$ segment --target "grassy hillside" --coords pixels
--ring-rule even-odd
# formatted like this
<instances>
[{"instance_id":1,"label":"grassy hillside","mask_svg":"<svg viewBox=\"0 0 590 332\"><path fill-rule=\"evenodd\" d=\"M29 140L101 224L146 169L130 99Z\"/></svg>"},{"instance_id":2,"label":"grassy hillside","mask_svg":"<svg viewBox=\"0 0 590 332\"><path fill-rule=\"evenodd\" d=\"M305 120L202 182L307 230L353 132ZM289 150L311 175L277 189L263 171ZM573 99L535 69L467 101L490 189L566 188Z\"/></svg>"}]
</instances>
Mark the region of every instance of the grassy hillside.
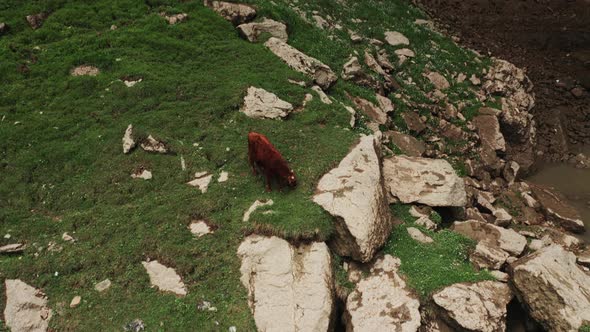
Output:
<instances>
[{"instance_id":1,"label":"grassy hillside","mask_svg":"<svg viewBox=\"0 0 590 332\"><path fill-rule=\"evenodd\" d=\"M246 301L246 292L239 282L239 262L235 252L245 233L259 231L292 239L327 240L333 231L330 216L309 200L319 177L339 162L360 133L368 132L362 123L352 130L348 127L349 115L339 102L350 105L345 92L374 100L373 92L340 80L329 92L338 102L324 106L317 97L301 112L284 121L250 119L237 111L249 85L263 88L298 106L310 89L289 83L287 79L310 80L289 68L261 44L252 44L239 38L233 26L198 1L134 0L70 1L65 0L31 1L4 0L0 4L0 21L10 25L10 31L0 37L0 221L1 245L23 240L29 246L23 255L0 257L0 280L16 277L47 292L50 307L57 311L50 325L58 331L118 331L129 322L139 317L150 331L226 331L232 325L240 331L255 330ZM422 14L401 0L353 2L345 12L335 1L298 1L303 11L319 10L367 37L382 39L384 30L397 30L409 37L418 56L398 69L404 93L419 100L430 83L420 74L427 66L446 73L479 71L484 64L473 62L474 55L457 47L449 40L412 22ZM329 65L338 74L352 51L362 53L369 43L352 44L345 30L324 31L306 22L282 1L249 1L257 6L260 17L273 18L288 23L290 44ZM266 134L292 165L299 178L299 186L293 191L265 193L262 179L252 176L247 163L246 134L251 130ZM155 259L175 269L188 287L188 296L180 298L151 289L141 260ZM174 153L160 155L137 149L125 156L120 141L128 124L133 124L138 137L151 135L166 142ZM203 218L219 227L214 235L195 239L186 228L191 220ZM256 199L274 199L273 214L256 213L248 223L242 222L242 214ZM200 170L216 174L206 195L185 184ZM83 64L97 66L101 72L97 77L72 77L69 70ZM32 31L23 17L43 11L51 14L40 29ZM158 13L188 13L188 21L170 26ZM143 166L155 174L151 181L130 178L130 174ZM107 292L97 294L93 284L108 277L114 284ZM473 96L456 84L453 99L474 100ZM203 300L211 302L217 312L198 312L195 305ZM82 295L82 305L72 310L68 305L74 295ZM229 172L229 180L223 184L216 181L221 170ZM143 81L129 88L121 81L127 77ZM46 250L51 241L64 249L58 252ZM64 231L76 238L74 243L62 241ZM408 106L394 98L399 113ZM181 169L181 157L186 161L186 172ZM403 84L411 76L416 85ZM351 18L362 19L362 23L352 23Z\"/></svg>"}]
</instances>

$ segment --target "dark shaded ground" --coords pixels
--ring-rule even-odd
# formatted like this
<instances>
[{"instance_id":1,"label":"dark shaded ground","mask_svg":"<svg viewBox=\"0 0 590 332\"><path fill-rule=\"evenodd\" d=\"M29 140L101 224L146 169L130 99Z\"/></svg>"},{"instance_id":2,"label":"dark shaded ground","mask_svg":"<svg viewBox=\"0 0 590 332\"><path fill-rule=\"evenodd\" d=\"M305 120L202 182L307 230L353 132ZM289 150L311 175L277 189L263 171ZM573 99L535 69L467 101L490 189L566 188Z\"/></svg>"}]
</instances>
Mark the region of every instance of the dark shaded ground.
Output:
<instances>
[{"instance_id":1,"label":"dark shaded ground","mask_svg":"<svg viewBox=\"0 0 590 332\"><path fill-rule=\"evenodd\" d=\"M545 160L562 160L581 149L581 145L590 145L590 0L417 0L415 1L451 33L460 38L460 43L477 50L509 61L527 70L529 76L535 84L536 106L533 110L538 126L538 135L539 150Z\"/></svg>"}]
</instances>

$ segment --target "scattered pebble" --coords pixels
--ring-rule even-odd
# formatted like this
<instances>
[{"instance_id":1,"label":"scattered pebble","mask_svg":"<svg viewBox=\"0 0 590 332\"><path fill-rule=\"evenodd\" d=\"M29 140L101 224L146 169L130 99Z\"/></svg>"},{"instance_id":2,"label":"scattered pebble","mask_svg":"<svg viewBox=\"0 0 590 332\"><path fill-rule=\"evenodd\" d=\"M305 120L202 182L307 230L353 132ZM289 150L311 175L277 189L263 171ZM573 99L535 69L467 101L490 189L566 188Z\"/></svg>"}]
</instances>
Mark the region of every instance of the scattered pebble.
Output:
<instances>
[{"instance_id":1,"label":"scattered pebble","mask_svg":"<svg viewBox=\"0 0 590 332\"><path fill-rule=\"evenodd\" d=\"M62 238L64 241L73 242L76 240L66 232L65 231L62 235Z\"/></svg>"},{"instance_id":2,"label":"scattered pebble","mask_svg":"<svg viewBox=\"0 0 590 332\"><path fill-rule=\"evenodd\" d=\"M111 287L112 282L108 279L106 279L100 282L95 285L95 290L99 291L97 292L102 292L106 290Z\"/></svg>"},{"instance_id":3,"label":"scattered pebble","mask_svg":"<svg viewBox=\"0 0 590 332\"><path fill-rule=\"evenodd\" d=\"M81 296L75 296L72 300L70 304L70 308L74 308L78 306L81 302Z\"/></svg>"},{"instance_id":4,"label":"scattered pebble","mask_svg":"<svg viewBox=\"0 0 590 332\"><path fill-rule=\"evenodd\" d=\"M218 182L222 183L220 182L226 182L228 180L229 174L228 172L224 171L222 171L219 176L218 181Z\"/></svg>"},{"instance_id":5,"label":"scattered pebble","mask_svg":"<svg viewBox=\"0 0 590 332\"><path fill-rule=\"evenodd\" d=\"M212 233L213 233L213 229L206 222L202 220L198 220L200 221L194 221L189 225L189 229L191 233L198 237L201 237L207 234Z\"/></svg>"},{"instance_id":6,"label":"scattered pebble","mask_svg":"<svg viewBox=\"0 0 590 332\"><path fill-rule=\"evenodd\" d=\"M138 172L131 174L131 177L135 179L139 178L141 179L148 180L152 179L152 173L149 171L144 169L140 172Z\"/></svg>"}]
</instances>

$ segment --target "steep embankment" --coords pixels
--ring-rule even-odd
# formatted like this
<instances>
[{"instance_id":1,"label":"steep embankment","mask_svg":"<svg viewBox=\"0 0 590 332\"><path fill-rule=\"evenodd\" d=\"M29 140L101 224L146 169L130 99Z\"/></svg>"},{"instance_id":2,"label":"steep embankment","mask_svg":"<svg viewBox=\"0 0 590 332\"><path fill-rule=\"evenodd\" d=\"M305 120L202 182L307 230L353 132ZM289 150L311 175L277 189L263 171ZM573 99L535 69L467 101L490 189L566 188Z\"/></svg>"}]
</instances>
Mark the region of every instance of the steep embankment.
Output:
<instances>
[{"instance_id":1,"label":"steep embankment","mask_svg":"<svg viewBox=\"0 0 590 332\"><path fill-rule=\"evenodd\" d=\"M413 330L449 327L481 331L503 330L515 294L535 320L547 328L578 328L585 322L589 305L590 279L579 264L588 264L581 244L563 230L582 232L578 216L551 191L519 181L535 152L535 124L529 112L533 105L532 86L523 71L506 62L480 56L439 33L419 10L401 1L250 1L248 5L218 2L120 1L103 0L90 4L62 1L26 5L16 1L1 7L0 71L5 89L0 91L1 130L0 217L3 235L0 255L4 324L17 331L24 323L57 330L120 330L237 331ZM251 175L247 159L246 135L250 130L266 134L287 159L298 177L297 189L265 192L262 178ZM565 299L562 310L554 311L554 296Z\"/></svg>"}]
</instances>

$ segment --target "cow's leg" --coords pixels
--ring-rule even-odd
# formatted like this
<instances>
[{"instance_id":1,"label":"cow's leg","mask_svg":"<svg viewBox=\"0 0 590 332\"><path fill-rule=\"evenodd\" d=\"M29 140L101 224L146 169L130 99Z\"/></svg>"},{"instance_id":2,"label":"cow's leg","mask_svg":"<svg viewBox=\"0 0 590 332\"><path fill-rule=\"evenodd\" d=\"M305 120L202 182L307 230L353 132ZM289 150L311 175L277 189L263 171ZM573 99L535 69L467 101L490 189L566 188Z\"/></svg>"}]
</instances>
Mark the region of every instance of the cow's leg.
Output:
<instances>
[{"instance_id":1,"label":"cow's leg","mask_svg":"<svg viewBox=\"0 0 590 332\"><path fill-rule=\"evenodd\" d=\"M253 157L254 152L251 145L249 145L248 156L249 163L252 169L253 175L258 175L256 167L256 164Z\"/></svg>"}]
</instances>

